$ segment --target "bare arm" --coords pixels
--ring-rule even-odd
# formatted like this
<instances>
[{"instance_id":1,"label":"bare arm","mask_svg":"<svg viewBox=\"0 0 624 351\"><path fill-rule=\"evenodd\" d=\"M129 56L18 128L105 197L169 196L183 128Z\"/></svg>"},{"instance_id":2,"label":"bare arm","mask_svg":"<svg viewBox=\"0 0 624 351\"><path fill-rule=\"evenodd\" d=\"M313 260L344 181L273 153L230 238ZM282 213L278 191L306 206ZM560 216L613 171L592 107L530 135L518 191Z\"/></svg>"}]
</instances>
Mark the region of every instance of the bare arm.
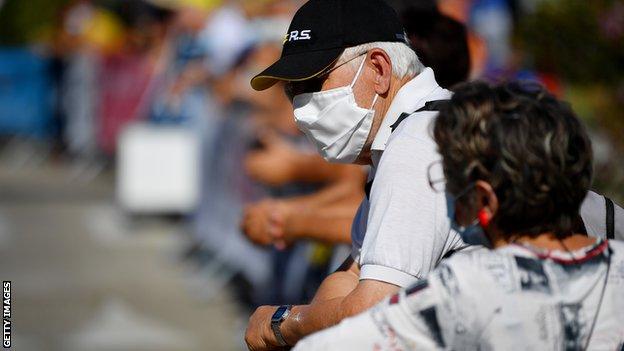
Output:
<instances>
[{"instance_id":1,"label":"bare arm","mask_svg":"<svg viewBox=\"0 0 624 351\"><path fill-rule=\"evenodd\" d=\"M349 168L348 172L344 172L340 180L327 186L314 194L284 199L264 200L246 207L241 226L245 234L254 242L261 245L267 245L273 243L276 247L283 248L289 243L302 239L309 239L321 241L327 243L350 243L350 229L353 218L364 195L363 188L365 173L359 168Z\"/></svg>"},{"instance_id":2,"label":"bare arm","mask_svg":"<svg viewBox=\"0 0 624 351\"><path fill-rule=\"evenodd\" d=\"M327 277L319 289L312 302L308 305L294 306L292 315L282 325L282 332L289 344L293 345L302 338L315 332L337 324L343 319L357 314L375 305L389 295L397 292L400 288L392 284L371 280L359 281L359 266L350 257L342 266L348 265L349 269L338 271Z\"/></svg>"},{"instance_id":3,"label":"bare arm","mask_svg":"<svg viewBox=\"0 0 624 351\"><path fill-rule=\"evenodd\" d=\"M249 152L245 158L244 163L247 173L254 179L262 183L274 186L279 186L288 183L296 182L319 183L333 183L355 172L362 173L360 166L328 163L317 154L304 153L297 150L289 143L274 133L270 132L264 132L259 135L259 140L262 144L263 148Z\"/></svg>"},{"instance_id":4,"label":"bare arm","mask_svg":"<svg viewBox=\"0 0 624 351\"><path fill-rule=\"evenodd\" d=\"M350 178L353 173L362 173L361 166L340 164L333 164L326 161L317 154L310 155L302 154L294 161L293 170L293 181L310 182L335 182L345 177Z\"/></svg>"},{"instance_id":5,"label":"bare arm","mask_svg":"<svg viewBox=\"0 0 624 351\"><path fill-rule=\"evenodd\" d=\"M284 205L289 208L283 222L281 235L287 243L303 239L311 239L331 244L340 243L351 244L350 232L352 221L364 195L363 186L365 179L365 173L359 168L344 169L342 176L337 181L314 194L283 200Z\"/></svg>"},{"instance_id":6,"label":"bare arm","mask_svg":"<svg viewBox=\"0 0 624 351\"><path fill-rule=\"evenodd\" d=\"M283 228L283 237L286 242L292 242L303 239L309 239L319 241L330 244L338 244L336 243L351 244L350 230L354 216L361 201L361 196L356 196L346 200L326 207L309 210L297 211L293 211L286 217Z\"/></svg>"},{"instance_id":7,"label":"bare arm","mask_svg":"<svg viewBox=\"0 0 624 351\"><path fill-rule=\"evenodd\" d=\"M360 166L350 166L340 165L339 173L334 175L334 177L327 186L312 194L294 197L284 200L287 204L304 210L317 208L340 201L351 199L358 196L360 200L364 193L363 190L366 178L366 174L363 171Z\"/></svg>"},{"instance_id":8,"label":"bare arm","mask_svg":"<svg viewBox=\"0 0 624 351\"><path fill-rule=\"evenodd\" d=\"M327 277L323 282L312 302L308 305L294 306L290 315L281 325L281 332L288 344L294 345L302 338L317 331L336 325L343 319L361 312L371 307L381 301L387 296L397 292L400 288L394 285L378 281L369 280L359 281L359 266L349 257L338 271ZM245 340L250 350L268 350L277 349L279 344L270 327L270 318L277 308L272 306L260 306L251 317L246 333Z\"/></svg>"}]
</instances>

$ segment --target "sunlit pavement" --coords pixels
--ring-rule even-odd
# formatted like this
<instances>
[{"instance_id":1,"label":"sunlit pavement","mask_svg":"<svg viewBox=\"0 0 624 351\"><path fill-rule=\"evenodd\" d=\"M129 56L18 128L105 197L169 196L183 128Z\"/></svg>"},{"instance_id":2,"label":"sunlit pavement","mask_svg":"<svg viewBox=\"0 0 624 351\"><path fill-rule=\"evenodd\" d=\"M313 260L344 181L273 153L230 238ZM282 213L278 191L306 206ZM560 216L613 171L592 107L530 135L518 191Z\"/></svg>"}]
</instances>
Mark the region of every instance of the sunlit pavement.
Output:
<instances>
[{"instance_id":1,"label":"sunlit pavement","mask_svg":"<svg viewBox=\"0 0 624 351\"><path fill-rule=\"evenodd\" d=\"M112 174L104 173L88 183L73 178L69 166L45 166L13 168L0 166L0 279L12 281L12 341L14 350L239 350L243 348L241 335L245 319L227 292L223 291L208 299L201 292L211 284L209 280L199 278L192 264L183 262L180 258L187 241L182 222L160 219L131 220L115 207Z\"/></svg>"}]
</instances>

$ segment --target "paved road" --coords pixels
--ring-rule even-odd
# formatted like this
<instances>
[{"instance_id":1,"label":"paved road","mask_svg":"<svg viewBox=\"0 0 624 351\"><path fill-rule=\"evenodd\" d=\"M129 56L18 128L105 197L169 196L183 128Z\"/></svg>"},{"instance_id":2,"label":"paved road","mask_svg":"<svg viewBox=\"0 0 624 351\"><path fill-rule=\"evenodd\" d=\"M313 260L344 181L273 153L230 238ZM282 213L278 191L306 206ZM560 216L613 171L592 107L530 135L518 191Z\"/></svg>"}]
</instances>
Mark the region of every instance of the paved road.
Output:
<instances>
[{"instance_id":1,"label":"paved road","mask_svg":"<svg viewBox=\"0 0 624 351\"><path fill-rule=\"evenodd\" d=\"M86 185L72 179L69 167L56 165L17 170L0 166L0 279L12 281L13 317L13 345L15 350L151 350L242 350L241 334L245 318L225 290L208 299L203 294L211 283L198 275L195 267L178 259L186 242L183 224L159 219L130 222L115 208L112 176L106 173Z\"/></svg>"}]
</instances>

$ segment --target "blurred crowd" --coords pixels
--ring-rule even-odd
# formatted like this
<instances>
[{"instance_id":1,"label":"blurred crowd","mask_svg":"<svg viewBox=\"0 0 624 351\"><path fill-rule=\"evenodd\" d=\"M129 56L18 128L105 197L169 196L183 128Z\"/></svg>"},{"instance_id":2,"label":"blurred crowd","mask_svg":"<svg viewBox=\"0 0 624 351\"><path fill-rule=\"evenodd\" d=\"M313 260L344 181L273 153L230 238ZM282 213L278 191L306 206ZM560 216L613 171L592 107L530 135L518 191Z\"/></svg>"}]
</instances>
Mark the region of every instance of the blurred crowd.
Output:
<instances>
[{"instance_id":1,"label":"blurred crowd","mask_svg":"<svg viewBox=\"0 0 624 351\"><path fill-rule=\"evenodd\" d=\"M22 135L54 141L55 147L86 168L100 169L121 153L123 131L137 124L156 130L163 127L183 130L200 145L198 200L186 214L192 235L186 257L199 265L217 283L234 285L247 305L301 303L312 297L323 278L350 254L350 225L364 192L367 170L365 166L328 164L316 154L314 147L298 130L292 117L292 107L279 85L262 92L252 92L249 81L257 73L277 59L292 16L304 0L72 0L59 5L52 30L34 44L0 47L0 73L3 78L19 81L20 89L0 91L0 133L7 135ZM477 78L523 78L539 80L556 94L563 94L562 81L551 71L535 70L511 38L521 16L535 10L538 0L443 0L435 1L394 1L413 47L425 65L433 67L440 85L448 89L460 81ZM18 6L19 1L0 1L0 12ZM19 114L25 117L9 121L3 116Z\"/></svg>"}]
</instances>

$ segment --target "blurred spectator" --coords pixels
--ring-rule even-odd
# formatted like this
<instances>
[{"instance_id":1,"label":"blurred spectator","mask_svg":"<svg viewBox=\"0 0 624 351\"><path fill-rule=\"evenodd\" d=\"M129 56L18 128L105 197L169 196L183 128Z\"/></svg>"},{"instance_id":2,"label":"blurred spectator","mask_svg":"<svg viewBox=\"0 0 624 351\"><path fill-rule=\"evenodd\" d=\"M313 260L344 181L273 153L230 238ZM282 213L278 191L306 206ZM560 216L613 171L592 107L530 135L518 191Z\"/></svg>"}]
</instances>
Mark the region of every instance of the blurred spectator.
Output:
<instances>
[{"instance_id":1,"label":"blurred spectator","mask_svg":"<svg viewBox=\"0 0 624 351\"><path fill-rule=\"evenodd\" d=\"M179 52L176 72L183 71L182 75L172 74L173 88L166 93L173 97L172 102L178 100L175 96L185 96L194 90L196 103L205 105L194 113L194 120L204 125L194 127L203 138L202 190L201 203L195 216L193 226L202 264L207 267L220 267L204 274L213 274L223 286L236 275L248 287L244 298L253 304L268 300L271 291L267 290L271 283L272 273L270 254L251 245L240 233L238 224L243 204L261 197L265 192L248 178L243 170L242 160L254 138L254 124L250 121L248 104L241 97L241 90L248 89L240 77L246 72L245 67L254 60L250 40L220 41L215 39L225 30L230 29L238 33L246 33L250 26L236 7L219 9L208 18L205 26L187 33ZM219 56L220 44L230 54ZM184 25L187 30L192 27Z\"/></svg>"},{"instance_id":2,"label":"blurred spectator","mask_svg":"<svg viewBox=\"0 0 624 351\"><path fill-rule=\"evenodd\" d=\"M467 31L463 24L439 12L434 1L427 6L425 0L420 7L412 6L402 12L401 16L408 37L419 58L425 66L433 68L438 82L443 88L450 88L454 85L468 79L470 72L470 58L467 40Z\"/></svg>"},{"instance_id":3,"label":"blurred spectator","mask_svg":"<svg viewBox=\"0 0 624 351\"><path fill-rule=\"evenodd\" d=\"M507 0L474 0L470 10L470 27L487 43L488 55L488 71L505 68L511 57L512 16L510 10Z\"/></svg>"},{"instance_id":4,"label":"blurred spectator","mask_svg":"<svg viewBox=\"0 0 624 351\"><path fill-rule=\"evenodd\" d=\"M141 0L135 0L121 3L112 2L109 9L94 6L90 1L77 1L66 11L63 29L60 36L59 47L67 56L68 69L64 91L64 110L67 120L66 139L70 150L75 154L92 154L95 135L101 150L110 155L115 151L118 134L128 122L144 117L151 89L158 74L158 61L162 55L170 12ZM96 90L94 84L99 85Z\"/></svg>"}]
</instances>

